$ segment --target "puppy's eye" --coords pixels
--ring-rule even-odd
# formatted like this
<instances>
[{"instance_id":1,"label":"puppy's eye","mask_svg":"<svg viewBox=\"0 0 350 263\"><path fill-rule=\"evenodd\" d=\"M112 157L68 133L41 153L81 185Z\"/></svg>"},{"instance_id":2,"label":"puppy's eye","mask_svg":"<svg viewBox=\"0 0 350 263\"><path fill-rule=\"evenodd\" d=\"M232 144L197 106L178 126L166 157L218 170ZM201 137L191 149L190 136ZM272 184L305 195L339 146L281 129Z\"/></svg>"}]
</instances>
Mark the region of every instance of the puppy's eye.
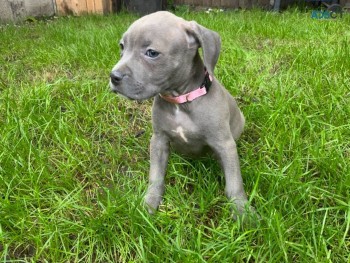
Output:
<instances>
[{"instance_id":1,"label":"puppy's eye","mask_svg":"<svg viewBox=\"0 0 350 263\"><path fill-rule=\"evenodd\" d=\"M154 50L150 49L146 51L146 56L151 57L149 58L154 58L158 57L159 54L160 53Z\"/></svg>"},{"instance_id":2,"label":"puppy's eye","mask_svg":"<svg viewBox=\"0 0 350 263\"><path fill-rule=\"evenodd\" d=\"M121 43L119 44L120 48L120 56L122 57L124 49L124 45Z\"/></svg>"}]
</instances>

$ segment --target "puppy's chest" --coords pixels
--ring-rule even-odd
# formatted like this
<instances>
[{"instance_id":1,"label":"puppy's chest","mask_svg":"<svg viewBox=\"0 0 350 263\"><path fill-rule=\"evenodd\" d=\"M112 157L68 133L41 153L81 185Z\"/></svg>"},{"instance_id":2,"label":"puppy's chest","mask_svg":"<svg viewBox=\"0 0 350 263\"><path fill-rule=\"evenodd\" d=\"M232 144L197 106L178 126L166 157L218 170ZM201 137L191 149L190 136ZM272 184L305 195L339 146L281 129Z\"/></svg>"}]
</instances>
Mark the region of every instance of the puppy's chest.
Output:
<instances>
[{"instance_id":1,"label":"puppy's chest","mask_svg":"<svg viewBox=\"0 0 350 263\"><path fill-rule=\"evenodd\" d=\"M173 143L174 142L181 144L189 145L193 145L197 144L202 141L203 137L200 131L201 129L198 124L196 120L192 116L185 112L180 110L179 108L175 108L175 110L168 115L167 121L166 132Z\"/></svg>"}]
</instances>

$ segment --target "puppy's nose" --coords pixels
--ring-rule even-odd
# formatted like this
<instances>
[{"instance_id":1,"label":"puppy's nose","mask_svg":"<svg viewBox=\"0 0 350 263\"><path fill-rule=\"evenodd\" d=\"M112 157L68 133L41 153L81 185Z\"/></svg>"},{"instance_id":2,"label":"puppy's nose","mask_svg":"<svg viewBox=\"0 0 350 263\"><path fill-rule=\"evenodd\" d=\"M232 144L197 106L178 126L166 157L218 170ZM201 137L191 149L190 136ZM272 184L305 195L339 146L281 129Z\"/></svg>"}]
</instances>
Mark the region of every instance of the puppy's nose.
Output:
<instances>
[{"instance_id":1,"label":"puppy's nose","mask_svg":"<svg viewBox=\"0 0 350 263\"><path fill-rule=\"evenodd\" d=\"M111 82L116 85L123 79L124 75L124 74L119 71L112 71L110 74Z\"/></svg>"}]
</instances>

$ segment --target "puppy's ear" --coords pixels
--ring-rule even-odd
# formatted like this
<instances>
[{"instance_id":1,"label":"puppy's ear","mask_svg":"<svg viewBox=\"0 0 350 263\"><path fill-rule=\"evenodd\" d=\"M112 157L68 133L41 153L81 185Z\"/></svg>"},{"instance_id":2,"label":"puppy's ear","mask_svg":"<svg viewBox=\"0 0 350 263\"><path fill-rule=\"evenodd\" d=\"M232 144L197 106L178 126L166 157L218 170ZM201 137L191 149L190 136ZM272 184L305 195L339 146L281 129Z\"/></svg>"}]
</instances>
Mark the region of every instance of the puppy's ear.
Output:
<instances>
[{"instance_id":1,"label":"puppy's ear","mask_svg":"<svg viewBox=\"0 0 350 263\"><path fill-rule=\"evenodd\" d=\"M210 74L213 75L215 66L218 60L219 55L221 46L221 42L219 34L200 25L194 21L190 21L192 22L188 22L187 32L188 36L188 40L189 48L197 48L201 47L203 54L204 64Z\"/></svg>"}]
</instances>

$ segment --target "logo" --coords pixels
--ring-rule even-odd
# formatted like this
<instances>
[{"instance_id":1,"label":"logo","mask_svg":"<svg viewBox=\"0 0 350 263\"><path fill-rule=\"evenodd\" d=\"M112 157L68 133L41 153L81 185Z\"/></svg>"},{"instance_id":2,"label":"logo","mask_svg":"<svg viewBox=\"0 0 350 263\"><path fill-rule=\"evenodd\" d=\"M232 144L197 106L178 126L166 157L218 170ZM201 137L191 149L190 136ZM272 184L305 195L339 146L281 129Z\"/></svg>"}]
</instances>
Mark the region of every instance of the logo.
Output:
<instances>
[{"instance_id":1,"label":"logo","mask_svg":"<svg viewBox=\"0 0 350 263\"><path fill-rule=\"evenodd\" d=\"M342 16L342 12L337 12L326 10L312 10L311 17L311 18L316 19L335 19L339 17L340 19Z\"/></svg>"},{"instance_id":2,"label":"logo","mask_svg":"<svg viewBox=\"0 0 350 263\"><path fill-rule=\"evenodd\" d=\"M329 4L326 2L332 2L332 0L321 0L321 2L323 5L324 6L320 6L319 9L315 10L312 10L311 17L313 19L332 19L341 18L343 13L343 9L342 9L341 5L337 4ZM320 1L318 0L306 0L306 2L320 3Z\"/></svg>"}]
</instances>

